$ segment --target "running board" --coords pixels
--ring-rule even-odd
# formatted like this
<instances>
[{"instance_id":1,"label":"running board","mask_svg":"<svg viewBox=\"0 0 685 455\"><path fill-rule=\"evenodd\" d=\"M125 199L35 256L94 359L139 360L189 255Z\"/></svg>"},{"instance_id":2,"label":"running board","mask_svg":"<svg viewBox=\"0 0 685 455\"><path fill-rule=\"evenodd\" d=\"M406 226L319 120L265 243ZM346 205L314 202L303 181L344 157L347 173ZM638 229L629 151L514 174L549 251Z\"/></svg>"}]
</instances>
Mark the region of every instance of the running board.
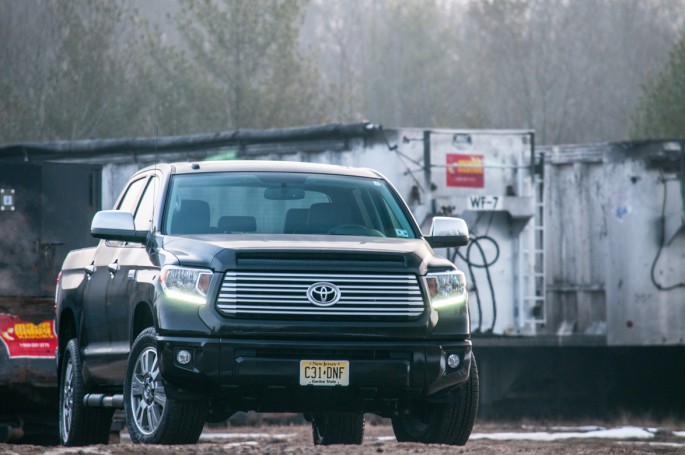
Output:
<instances>
[{"instance_id":1,"label":"running board","mask_svg":"<svg viewBox=\"0 0 685 455\"><path fill-rule=\"evenodd\" d=\"M124 408L124 403L123 394L110 395L100 394L85 394L83 401L84 405L90 407L110 407L122 409Z\"/></svg>"}]
</instances>

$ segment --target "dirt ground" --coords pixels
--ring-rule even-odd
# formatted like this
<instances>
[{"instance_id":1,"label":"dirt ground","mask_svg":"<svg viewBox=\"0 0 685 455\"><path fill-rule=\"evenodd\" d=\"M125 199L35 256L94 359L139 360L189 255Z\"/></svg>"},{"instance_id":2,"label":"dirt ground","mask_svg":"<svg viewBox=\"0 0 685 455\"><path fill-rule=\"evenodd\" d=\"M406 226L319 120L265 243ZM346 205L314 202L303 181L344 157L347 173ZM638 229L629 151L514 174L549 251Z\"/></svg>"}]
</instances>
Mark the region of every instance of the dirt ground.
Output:
<instances>
[{"instance_id":1,"label":"dirt ground","mask_svg":"<svg viewBox=\"0 0 685 455\"><path fill-rule=\"evenodd\" d=\"M552 441L516 440L523 435L557 434L568 432L577 432L577 425L559 429L557 424L553 427L537 424L511 423L477 423L473 432L474 438L464 447L456 447L407 443L397 443L393 436L392 428L385 421L378 424L367 425L364 442L362 446L341 446L319 447L312 444L310 427L306 425L213 428L205 431L198 444L185 446L133 445L123 431L119 443L114 444L73 448L57 446L40 446L20 444L0 444L0 454L34 455L83 454L90 453L113 454L170 454L180 455L197 453L208 454L267 454L271 455L358 454L475 454L479 455L504 454L508 455L573 454L648 454L685 453L685 437L673 434L680 429L672 425L662 425L644 430L651 434L648 438L574 439ZM506 438L492 441L490 437Z\"/></svg>"}]
</instances>

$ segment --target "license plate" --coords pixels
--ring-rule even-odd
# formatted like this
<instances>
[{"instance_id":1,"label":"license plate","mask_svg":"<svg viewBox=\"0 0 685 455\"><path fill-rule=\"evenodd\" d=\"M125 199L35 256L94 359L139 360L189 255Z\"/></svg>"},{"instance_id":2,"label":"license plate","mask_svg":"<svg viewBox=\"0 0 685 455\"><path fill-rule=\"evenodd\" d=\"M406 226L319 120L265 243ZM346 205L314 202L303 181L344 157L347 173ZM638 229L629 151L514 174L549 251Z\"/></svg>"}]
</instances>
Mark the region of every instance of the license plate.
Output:
<instances>
[{"instance_id":1,"label":"license plate","mask_svg":"<svg viewBox=\"0 0 685 455\"><path fill-rule=\"evenodd\" d=\"M349 361L335 361L313 360L300 360L300 385L327 386L349 386Z\"/></svg>"}]
</instances>

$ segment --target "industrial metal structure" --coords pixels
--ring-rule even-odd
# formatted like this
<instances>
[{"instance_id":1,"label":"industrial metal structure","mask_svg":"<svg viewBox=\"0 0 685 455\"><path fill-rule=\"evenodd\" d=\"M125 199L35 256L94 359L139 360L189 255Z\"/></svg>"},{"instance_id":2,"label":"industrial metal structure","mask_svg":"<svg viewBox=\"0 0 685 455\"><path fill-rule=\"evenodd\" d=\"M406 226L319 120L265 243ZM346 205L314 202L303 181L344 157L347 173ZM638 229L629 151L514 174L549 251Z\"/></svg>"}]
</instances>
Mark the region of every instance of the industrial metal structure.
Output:
<instances>
[{"instance_id":1,"label":"industrial metal structure","mask_svg":"<svg viewBox=\"0 0 685 455\"><path fill-rule=\"evenodd\" d=\"M525 130L504 131L385 128L369 123L258 131L246 130L207 135L137 139L0 145L0 170L12 163L66 163L101 167L101 207L110 208L126 179L134 170L159 162L241 158L317 162L374 168L389 177L407 201L420 225L428 226L433 215L449 214L465 218L474 240L465 248L444 251L461 269L469 271L471 316L481 373L481 407L486 414L499 415L513 409L536 414L629 409L669 413L684 409L685 397L672 394L685 366L685 140L632 142L536 147L534 132ZM57 208L74 203L66 196L52 202Z\"/></svg>"},{"instance_id":2,"label":"industrial metal structure","mask_svg":"<svg viewBox=\"0 0 685 455\"><path fill-rule=\"evenodd\" d=\"M0 163L0 442L23 436L35 440L56 439L55 412L57 389L55 362L56 337L54 331L54 303L55 283L63 260L68 250L96 243L89 235L90 219L100 207L100 166L91 164L13 162Z\"/></svg>"}]
</instances>

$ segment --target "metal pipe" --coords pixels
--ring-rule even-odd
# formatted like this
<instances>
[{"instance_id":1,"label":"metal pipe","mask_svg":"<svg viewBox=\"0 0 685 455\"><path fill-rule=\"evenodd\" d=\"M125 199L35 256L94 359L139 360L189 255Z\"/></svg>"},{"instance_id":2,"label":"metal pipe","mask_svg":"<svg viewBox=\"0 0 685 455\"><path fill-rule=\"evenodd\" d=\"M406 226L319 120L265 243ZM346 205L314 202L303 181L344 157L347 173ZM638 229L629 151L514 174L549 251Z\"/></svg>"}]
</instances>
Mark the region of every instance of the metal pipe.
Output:
<instances>
[{"instance_id":1,"label":"metal pipe","mask_svg":"<svg viewBox=\"0 0 685 455\"><path fill-rule=\"evenodd\" d=\"M90 407L105 407L122 408L124 407L123 403L124 403L122 394L113 395L97 394L85 394L83 401L84 405Z\"/></svg>"}]
</instances>

